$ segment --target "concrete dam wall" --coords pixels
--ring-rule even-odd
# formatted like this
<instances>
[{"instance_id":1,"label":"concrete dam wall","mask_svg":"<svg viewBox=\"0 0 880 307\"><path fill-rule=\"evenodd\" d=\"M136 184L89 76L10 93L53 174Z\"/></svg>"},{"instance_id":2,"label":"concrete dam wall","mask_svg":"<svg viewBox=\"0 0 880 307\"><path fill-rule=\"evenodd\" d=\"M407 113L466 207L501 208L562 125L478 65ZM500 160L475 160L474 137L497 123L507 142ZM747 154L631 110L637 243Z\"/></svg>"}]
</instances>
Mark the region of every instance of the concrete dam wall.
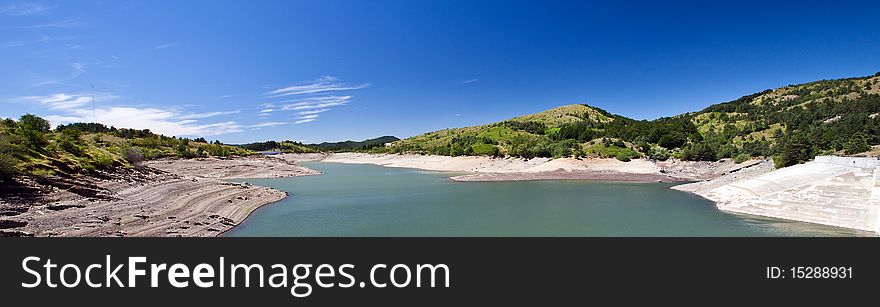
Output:
<instances>
[{"instance_id":1,"label":"concrete dam wall","mask_svg":"<svg viewBox=\"0 0 880 307\"><path fill-rule=\"evenodd\" d=\"M880 160L875 157L853 157L817 156L814 161L780 169L752 178L742 180L723 185L700 194L705 197L716 202L719 209L732 212L786 219L855 229L880 233Z\"/></svg>"},{"instance_id":2,"label":"concrete dam wall","mask_svg":"<svg viewBox=\"0 0 880 307\"><path fill-rule=\"evenodd\" d=\"M875 169L880 165L880 157L851 157L829 156L816 156L813 162L838 165L842 166Z\"/></svg>"}]
</instances>

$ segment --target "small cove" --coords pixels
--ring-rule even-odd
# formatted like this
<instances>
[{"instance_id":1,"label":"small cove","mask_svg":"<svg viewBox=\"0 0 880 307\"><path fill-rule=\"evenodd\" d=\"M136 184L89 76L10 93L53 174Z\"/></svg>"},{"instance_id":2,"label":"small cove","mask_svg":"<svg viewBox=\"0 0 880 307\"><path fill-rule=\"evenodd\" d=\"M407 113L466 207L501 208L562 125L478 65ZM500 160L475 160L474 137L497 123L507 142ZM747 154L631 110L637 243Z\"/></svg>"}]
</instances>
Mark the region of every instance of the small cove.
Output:
<instances>
[{"instance_id":1,"label":"small cove","mask_svg":"<svg viewBox=\"0 0 880 307\"><path fill-rule=\"evenodd\" d=\"M317 162L304 162L304 166L321 171L324 175L275 179L245 180L253 184L271 187L291 193L287 199L260 208L240 225L225 234L231 236L360 236L373 237L426 236L680 236L686 237L701 236L856 236L865 234L840 228L790 221L730 214L716 209L713 203L696 195L668 189L673 184L583 181L455 182L448 179L451 174L447 173L367 165Z\"/></svg>"}]
</instances>

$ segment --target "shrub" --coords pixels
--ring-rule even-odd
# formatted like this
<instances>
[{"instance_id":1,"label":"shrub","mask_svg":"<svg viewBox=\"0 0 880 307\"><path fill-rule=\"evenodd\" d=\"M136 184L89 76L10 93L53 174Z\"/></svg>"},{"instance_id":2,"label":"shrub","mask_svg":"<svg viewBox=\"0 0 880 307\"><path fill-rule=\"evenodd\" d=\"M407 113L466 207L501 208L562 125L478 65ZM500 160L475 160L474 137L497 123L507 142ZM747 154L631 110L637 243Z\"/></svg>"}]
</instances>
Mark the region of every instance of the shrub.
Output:
<instances>
[{"instance_id":1,"label":"shrub","mask_svg":"<svg viewBox=\"0 0 880 307\"><path fill-rule=\"evenodd\" d=\"M751 159L751 157L749 154L745 153L740 153L742 154L737 155L734 160L736 164L742 163Z\"/></svg>"},{"instance_id":2,"label":"shrub","mask_svg":"<svg viewBox=\"0 0 880 307\"><path fill-rule=\"evenodd\" d=\"M7 152L0 151L0 180L8 179L14 176L17 170L17 166L18 160L14 156Z\"/></svg>"},{"instance_id":3,"label":"shrub","mask_svg":"<svg viewBox=\"0 0 880 307\"><path fill-rule=\"evenodd\" d=\"M139 148L135 147L129 147L123 150L123 156L128 162L133 164L137 164L143 161L144 161L144 154Z\"/></svg>"},{"instance_id":4,"label":"shrub","mask_svg":"<svg viewBox=\"0 0 880 307\"><path fill-rule=\"evenodd\" d=\"M58 140L58 144L60 148L76 156L82 156L83 152L82 148L80 146L82 143L81 137L81 133L79 130L71 129L62 130L61 135Z\"/></svg>"},{"instance_id":5,"label":"shrub","mask_svg":"<svg viewBox=\"0 0 880 307\"><path fill-rule=\"evenodd\" d=\"M631 161L630 157L626 154L622 152L620 152L614 157L618 160L625 162L629 162Z\"/></svg>"},{"instance_id":6,"label":"shrub","mask_svg":"<svg viewBox=\"0 0 880 307\"><path fill-rule=\"evenodd\" d=\"M499 150L496 146L488 144L480 143L472 145L472 150L474 155L489 156L499 156Z\"/></svg>"},{"instance_id":7,"label":"shrub","mask_svg":"<svg viewBox=\"0 0 880 307\"><path fill-rule=\"evenodd\" d=\"M195 157L195 153L189 149L188 145L189 141L190 140L184 139L180 139L175 146L175 150L178 157L185 158L190 158Z\"/></svg>"},{"instance_id":8,"label":"shrub","mask_svg":"<svg viewBox=\"0 0 880 307\"><path fill-rule=\"evenodd\" d=\"M14 133L18 126L17 122L14 120L10 118L4 118L0 124L5 130L11 133Z\"/></svg>"},{"instance_id":9,"label":"shrub","mask_svg":"<svg viewBox=\"0 0 880 307\"><path fill-rule=\"evenodd\" d=\"M111 155L103 153L98 153L93 155L93 159L95 163L95 165L99 168L105 168L109 167L113 165L115 161Z\"/></svg>"},{"instance_id":10,"label":"shrub","mask_svg":"<svg viewBox=\"0 0 880 307\"><path fill-rule=\"evenodd\" d=\"M231 155L230 150L225 146L218 144L213 144L209 145L205 145L205 150L209 155L217 157L227 157Z\"/></svg>"},{"instance_id":11,"label":"shrub","mask_svg":"<svg viewBox=\"0 0 880 307\"><path fill-rule=\"evenodd\" d=\"M660 147L655 147L650 150L648 156L649 158L661 161L665 161L669 159L669 153L667 149Z\"/></svg>"}]
</instances>

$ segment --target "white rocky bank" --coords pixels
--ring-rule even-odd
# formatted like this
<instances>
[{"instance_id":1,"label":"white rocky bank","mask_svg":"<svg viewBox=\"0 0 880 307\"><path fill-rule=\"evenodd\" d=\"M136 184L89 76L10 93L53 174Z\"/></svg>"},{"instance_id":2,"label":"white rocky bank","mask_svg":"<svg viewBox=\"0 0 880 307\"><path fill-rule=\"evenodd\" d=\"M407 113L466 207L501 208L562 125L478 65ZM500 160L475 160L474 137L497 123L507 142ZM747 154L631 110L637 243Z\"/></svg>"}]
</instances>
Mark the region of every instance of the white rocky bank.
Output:
<instances>
[{"instance_id":1,"label":"white rocky bank","mask_svg":"<svg viewBox=\"0 0 880 307\"><path fill-rule=\"evenodd\" d=\"M851 157L817 156L814 161L777 170L755 176L741 176L741 179L731 181L723 177L706 182L676 186L674 189L693 192L715 202L720 210L755 215L821 224L880 233L880 160L876 157ZM729 181L722 184L713 184L713 181Z\"/></svg>"}]
</instances>

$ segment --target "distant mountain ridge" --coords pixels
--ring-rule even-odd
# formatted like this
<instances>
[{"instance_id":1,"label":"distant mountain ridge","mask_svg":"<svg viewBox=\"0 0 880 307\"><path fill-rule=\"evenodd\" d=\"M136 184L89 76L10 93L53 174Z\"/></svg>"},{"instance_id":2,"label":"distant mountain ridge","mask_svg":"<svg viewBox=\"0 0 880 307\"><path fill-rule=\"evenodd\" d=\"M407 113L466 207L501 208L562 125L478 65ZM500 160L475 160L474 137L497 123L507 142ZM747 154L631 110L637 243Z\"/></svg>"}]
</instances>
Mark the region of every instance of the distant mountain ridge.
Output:
<instances>
[{"instance_id":1,"label":"distant mountain ridge","mask_svg":"<svg viewBox=\"0 0 880 307\"><path fill-rule=\"evenodd\" d=\"M394 136L381 136L381 137L359 141L351 141L351 140L340 142L325 142L318 144L309 144L308 146L324 151L341 151L350 150L367 149L375 147L383 146L387 143L390 143L401 140Z\"/></svg>"}]
</instances>

